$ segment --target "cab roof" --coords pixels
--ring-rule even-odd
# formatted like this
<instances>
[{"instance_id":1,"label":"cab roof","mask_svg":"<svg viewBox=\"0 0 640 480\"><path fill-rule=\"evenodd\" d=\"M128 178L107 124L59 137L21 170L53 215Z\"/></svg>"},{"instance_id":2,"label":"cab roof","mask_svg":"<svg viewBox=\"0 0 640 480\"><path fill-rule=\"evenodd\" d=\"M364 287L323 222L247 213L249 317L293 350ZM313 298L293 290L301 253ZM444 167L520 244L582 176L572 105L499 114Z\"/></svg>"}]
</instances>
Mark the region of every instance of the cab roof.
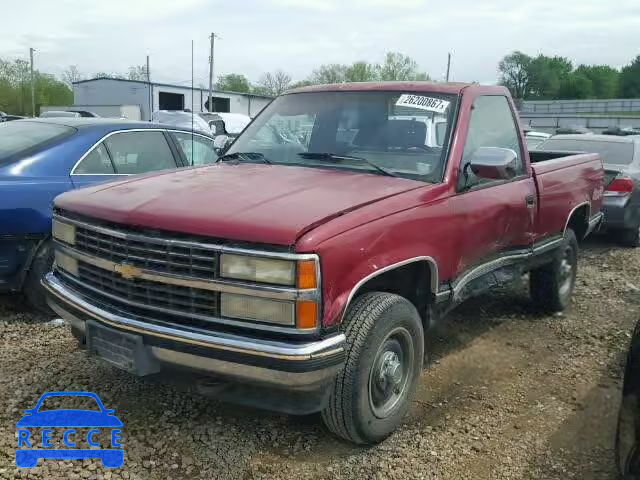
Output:
<instances>
[{"instance_id":1,"label":"cab roof","mask_svg":"<svg viewBox=\"0 0 640 480\"><path fill-rule=\"evenodd\" d=\"M286 93L324 92L347 91L388 91L411 92L426 92L459 95L464 89L477 90L483 93L489 93L504 94L508 92L506 88L501 86L487 86L469 83L455 82L441 83L437 82L415 81L384 81L380 82L358 82L318 85L297 88Z\"/></svg>"}]
</instances>

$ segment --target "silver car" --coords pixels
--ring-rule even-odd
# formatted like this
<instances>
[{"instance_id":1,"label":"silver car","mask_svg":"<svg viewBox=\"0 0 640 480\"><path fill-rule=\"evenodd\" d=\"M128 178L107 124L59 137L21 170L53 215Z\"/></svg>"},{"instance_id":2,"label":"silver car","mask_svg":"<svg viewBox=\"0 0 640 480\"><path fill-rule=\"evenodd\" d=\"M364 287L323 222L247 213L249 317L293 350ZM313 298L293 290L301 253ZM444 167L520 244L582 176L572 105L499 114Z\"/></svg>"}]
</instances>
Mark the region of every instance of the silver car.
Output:
<instances>
[{"instance_id":1,"label":"silver car","mask_svg":"<svg viewBox=\"0 0 640 480\"><path fill-rule=\"evenodd\" d=\"M603 210L604 214L603 228L614 234L619 243L625 246L636 247L640 246L640 135L621 136L611 135L592 135L574 134L572 135L557 135L547 140L539 146L537 150L599 153L603 161L605 169L605 186Z\"/></svg>"}]
</instances>

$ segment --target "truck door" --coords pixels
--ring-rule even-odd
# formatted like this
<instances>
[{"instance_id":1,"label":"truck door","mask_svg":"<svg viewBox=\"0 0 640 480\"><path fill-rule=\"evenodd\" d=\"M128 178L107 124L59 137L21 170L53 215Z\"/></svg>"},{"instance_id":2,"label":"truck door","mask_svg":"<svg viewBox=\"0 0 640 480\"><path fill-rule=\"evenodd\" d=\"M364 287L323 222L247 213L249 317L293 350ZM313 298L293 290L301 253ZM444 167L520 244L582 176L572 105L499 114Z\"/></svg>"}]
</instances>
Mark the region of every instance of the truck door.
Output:
<instances>
[{"instance_id":1,"label":"truck door","mask_svg":"<svg viewBox=\"0 0 640 480\"><path fill-rule=\"evenodd\" d=\"M526 167L523 147L513 111L506 97L499 95L479 95L473 101L469 126L458 174L457 195L453 199L453 213L459 228L458 243L459 260L456 277L470 268L513 253L531 248L533 223L536 198L535 184ZM476 177L467 166L474 151L480 147L499 147L513 150L517 156L517 172L515 178L508 180L490 180Z\"/></svg>"}]
</instances>

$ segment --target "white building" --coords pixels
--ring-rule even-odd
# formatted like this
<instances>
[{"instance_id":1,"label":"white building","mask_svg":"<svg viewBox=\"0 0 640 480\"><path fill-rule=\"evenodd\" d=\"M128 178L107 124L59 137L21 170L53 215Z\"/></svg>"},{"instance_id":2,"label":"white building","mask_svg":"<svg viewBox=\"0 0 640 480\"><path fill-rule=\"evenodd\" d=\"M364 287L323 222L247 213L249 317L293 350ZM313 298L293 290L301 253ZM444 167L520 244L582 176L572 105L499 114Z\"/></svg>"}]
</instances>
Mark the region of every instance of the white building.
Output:
<instances>
[{"instance_id":1,"label":"white building","mask_svg":"<svg viewBox=\"0 0 640 480\"><path fill-rule=\"evenodd\" d=\"M73 82L74 106L81 106L88 111L93 106L109 106L136 105L140 107L140 119L145 120L150 120L152 111L159 110L181 110L188 109L194 112L208 111L208 90L199 88L192 89L188 86L175 85L134 80L106 78L96 78ZM268 96L232 92L214 91L213 96L214 111L246 114L253 117L263 109L273 98Z\"/></svg>"}]
</instances>

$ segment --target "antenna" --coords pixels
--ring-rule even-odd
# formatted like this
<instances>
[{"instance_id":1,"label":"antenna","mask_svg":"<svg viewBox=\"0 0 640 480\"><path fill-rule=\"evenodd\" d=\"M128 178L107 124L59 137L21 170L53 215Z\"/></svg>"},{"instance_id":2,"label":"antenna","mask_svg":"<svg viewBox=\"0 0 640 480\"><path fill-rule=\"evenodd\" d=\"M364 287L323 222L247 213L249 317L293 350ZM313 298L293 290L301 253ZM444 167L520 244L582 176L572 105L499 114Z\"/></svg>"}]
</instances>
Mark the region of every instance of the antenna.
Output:
<instances>
[{"instance_id":1,"label":"antenna","mask_svg":"<svg viewBox=\"0 0 640 480\"><path fill-rule=\"evenodd\" d=\"M194 162L194 109L194 41L192 38L191 45L191 128L191 166Z\"/></svg>"}]
</instances>

